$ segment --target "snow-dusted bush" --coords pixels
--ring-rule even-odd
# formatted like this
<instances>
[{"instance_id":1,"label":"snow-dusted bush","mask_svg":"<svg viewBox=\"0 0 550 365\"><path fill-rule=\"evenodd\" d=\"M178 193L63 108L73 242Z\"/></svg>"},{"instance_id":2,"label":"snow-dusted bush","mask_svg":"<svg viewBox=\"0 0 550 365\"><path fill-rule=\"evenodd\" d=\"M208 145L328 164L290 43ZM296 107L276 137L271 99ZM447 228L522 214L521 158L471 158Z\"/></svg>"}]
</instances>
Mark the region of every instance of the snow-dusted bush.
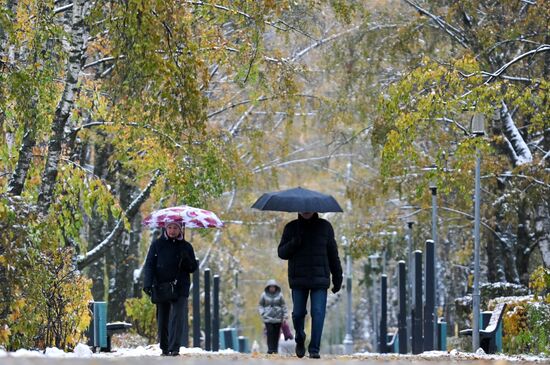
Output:
<instances>
[{"instance_id":1,"label":"snow-dusted bush","mask_svg":"<svg viewBox=\"0 0 550 365\"><path fill-rule=\"evenodd\" d=\"M0 229L3 233L0 237L0 270L2 285L2 299L0 311L0 344L11 350L22 348L39 348L56 347L60 349L69 349L76 345L81 338L90 321L88 303L91 299L90 280L83 277L74 264L74 247L59 244L63 230L55 215L39 216L34 209L23 201L0 196Z\"/></svg>"}]
</instances>

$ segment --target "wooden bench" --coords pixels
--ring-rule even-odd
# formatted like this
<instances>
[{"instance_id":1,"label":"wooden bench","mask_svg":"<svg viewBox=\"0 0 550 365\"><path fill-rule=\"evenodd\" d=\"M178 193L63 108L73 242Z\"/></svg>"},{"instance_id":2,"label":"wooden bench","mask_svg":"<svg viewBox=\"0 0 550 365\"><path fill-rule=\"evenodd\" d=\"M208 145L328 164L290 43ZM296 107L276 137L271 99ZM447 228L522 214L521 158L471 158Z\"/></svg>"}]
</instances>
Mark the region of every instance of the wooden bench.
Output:
<instances>
[{"instance_id":1,"label":"wooden bench","mask_svg":"<svg viewBox=\"0 0 550 365\"><path fill-rule=\"evenodd\" d=\"M495 353L502 350L501 346L502 342L502 331L500 330L502 326L502 320L506 307L506 303L499 303L494 309L486 326L480 326L479 337L480 335L480 347L487 353ZM464 329L459 332L460 335L471 336L472 334L472 329ZM472 350L476 352L476 349Z\"/></svg>"}]
</instances>

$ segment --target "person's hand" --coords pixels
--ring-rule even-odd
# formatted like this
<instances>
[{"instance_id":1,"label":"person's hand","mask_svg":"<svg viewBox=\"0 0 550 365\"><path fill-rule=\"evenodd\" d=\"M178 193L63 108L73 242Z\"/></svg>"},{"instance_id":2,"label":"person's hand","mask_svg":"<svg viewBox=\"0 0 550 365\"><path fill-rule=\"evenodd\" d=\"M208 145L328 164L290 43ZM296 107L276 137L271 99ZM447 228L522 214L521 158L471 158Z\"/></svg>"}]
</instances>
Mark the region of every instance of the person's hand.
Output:
<instances>
[{"instance_id":1,"label":"person's hand","mask_svg":"<svg viewBox=\"0 0 550 365\"><path fill-rule=\"evenodd\" d=\"M151 296L152 294L152 287L144 287L143 290L146 295Z\"/></svg>"},{"instance_id":2,"label":"person's hand","mask_svg":"<svg viewBox=\"0 0 550 365\"><path fill-rule=\"evenodd\" d=\"M330 290L335 294L340 291L341 287L341 285L333 285L332 289Z\"/></svg>"}]
</instances>

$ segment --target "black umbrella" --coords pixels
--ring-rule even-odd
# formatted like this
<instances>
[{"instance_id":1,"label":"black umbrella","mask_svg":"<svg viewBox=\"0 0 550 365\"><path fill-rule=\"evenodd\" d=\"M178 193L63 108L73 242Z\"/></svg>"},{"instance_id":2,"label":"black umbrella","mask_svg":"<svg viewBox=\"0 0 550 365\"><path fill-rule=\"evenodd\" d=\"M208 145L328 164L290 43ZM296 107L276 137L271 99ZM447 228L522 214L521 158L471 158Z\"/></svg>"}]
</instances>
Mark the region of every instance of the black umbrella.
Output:
<instances>
[{"instance_id":1,"label":"black umbrella","mask_svg":"<svg viewBox=\"0 0 550 365\"><path fill-rule=\"evenodd\" d=\"M296 212L344 212L337 201L330 195L323 194L318 192L299 187L291 189L275 192L264 193L252 206L252 208L263 210L275 211Z\"/></svg>"}]
</instances>

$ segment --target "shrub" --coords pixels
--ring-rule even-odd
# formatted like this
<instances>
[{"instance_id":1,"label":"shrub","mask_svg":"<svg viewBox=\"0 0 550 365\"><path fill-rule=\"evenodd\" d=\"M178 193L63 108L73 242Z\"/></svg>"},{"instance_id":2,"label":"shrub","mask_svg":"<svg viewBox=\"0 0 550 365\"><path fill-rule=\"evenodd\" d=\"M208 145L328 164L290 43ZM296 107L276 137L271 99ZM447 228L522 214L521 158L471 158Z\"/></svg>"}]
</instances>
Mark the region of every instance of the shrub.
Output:
<instances>
[{"instance_id":1,"label":"shrub","mask_svg":"<svg viewBox=\"0 0 550 365\"><path fill-rule=\"evenodd\" d=\"M90 321L88 303L91 299L90 281L82 276L74 264L74 248L67 246L61 247L57 230L51 228L59 225L55 224L54 215L39 219L32 206L20 201L9 200L0 196L0 231L4 232L0 237L0 274L2 282L2 297L0 309L0 344L11 350L22 348L36 348L43 349L54 346L65 350L74 347L80 340Z\"/></svg>"},{"instance_id":2,"label":"shrub","mask_svg":"<svg viewBox=\"0 0 550 365\"><path fill-rule=\"evenodd\" d=\"M538 354L542 353L550 356L550 269L539 267L533 273L530 278L529 286L534 294L531 298L519 300L515 302L508 302L510 310L504 318L504 335L503 344L505 352L511 354L518 354L529 353Z\"/></svg>"},{"instance_id":3,"label":"shrub","mask_svg":"<svg viewBox=\"0 0 550 365\"><path fill-rule=\"evenodd\" d=\"M134 330L140 335L148 339L149 343L155 342L157 338L156 310L156 306L150 301L149 297L143 296L140 298L135 298L127 299L125 303L125 307L127 315L132 322Z\"/></svg>"},{"instance_id":4,"label":"shrub","mask_svg":"<svg viewBox=\"0 0 550 365\"><path fill-rule=\"evenodd\" d=\"M529 287L533 292L536 300L540 300L550 303L550 269L541 266L536 269L530 277Z\"/></svg>"}]
</instances>

